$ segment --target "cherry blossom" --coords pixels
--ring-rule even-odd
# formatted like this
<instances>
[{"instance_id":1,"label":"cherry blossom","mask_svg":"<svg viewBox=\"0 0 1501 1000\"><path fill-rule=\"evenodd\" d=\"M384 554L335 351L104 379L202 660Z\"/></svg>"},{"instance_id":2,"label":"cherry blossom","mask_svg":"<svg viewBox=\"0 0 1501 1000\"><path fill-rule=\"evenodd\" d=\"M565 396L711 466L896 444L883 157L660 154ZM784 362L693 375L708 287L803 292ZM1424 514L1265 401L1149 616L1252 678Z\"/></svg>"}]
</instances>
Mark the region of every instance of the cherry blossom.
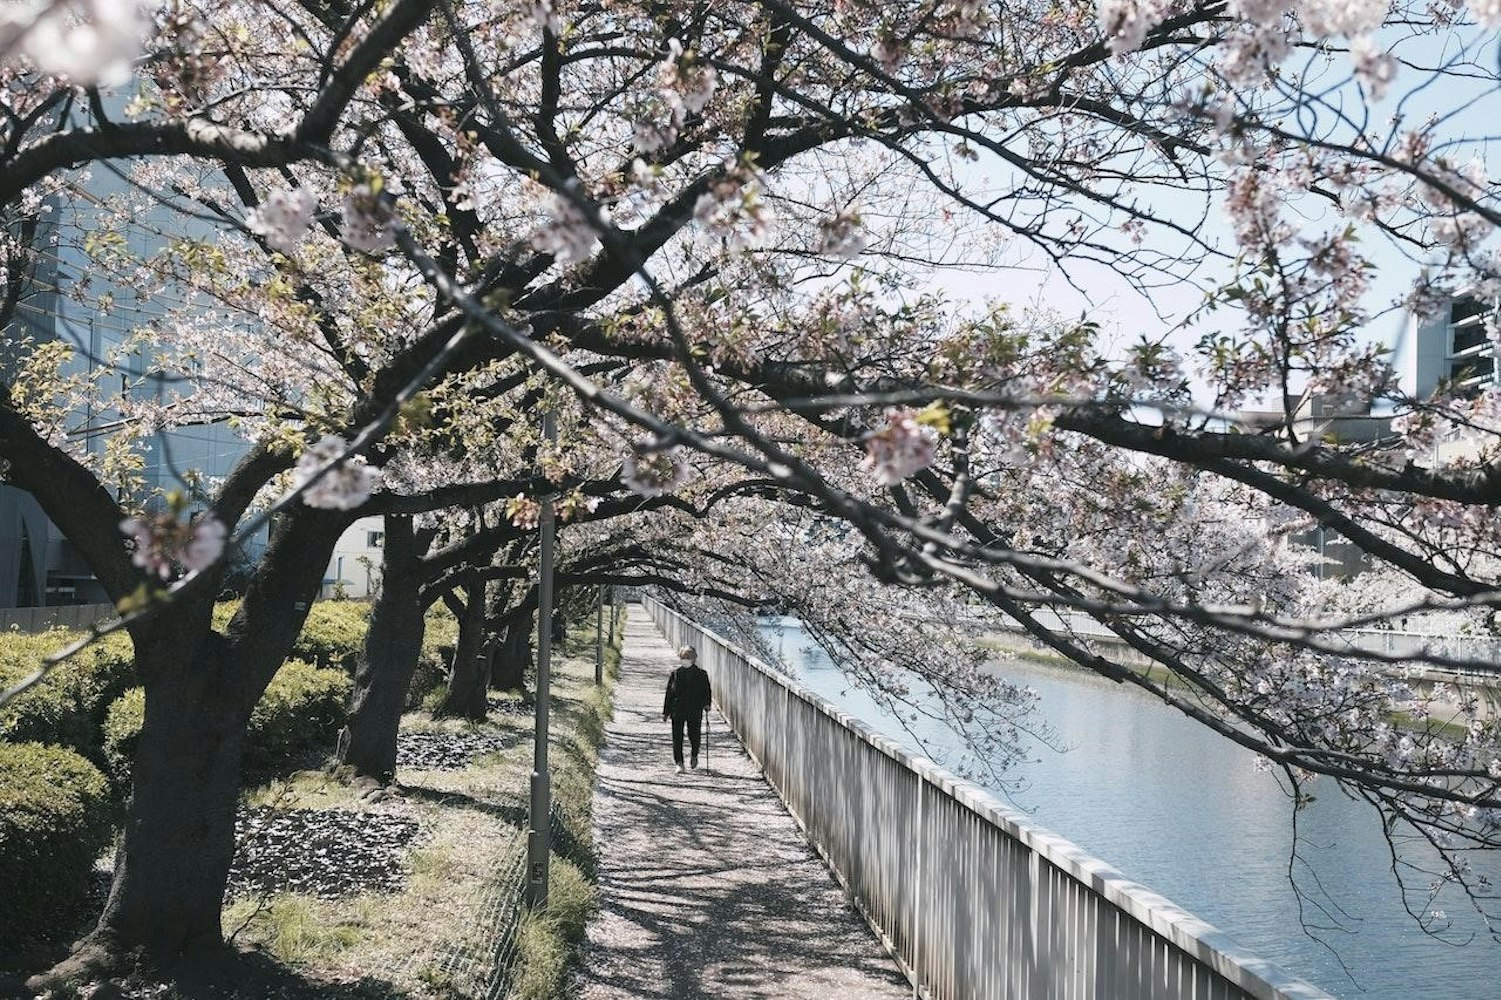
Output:
<instances>
[{"instance_id":1,"label":"cherry blossom","mask_svg":"<svg viewBox=\"0 0 1501 1000\"><path fill-rule=\"evenodd\" d=\"M588 258L599 244L598 232L579 209L564 196L554 194L548 204L549 221L532 236L532 244L539 250L553 255L561 265L567 266ZM601 210L601 217L608 222L608 214Z\"/></svg>"},{"instance_id":2,"label":"cherry blossom","mask_svg":"<svg viewBox=\"0 0 1501 1000\"><path fill-rule=\"evenodd\" d=\"M302 500L310 507L341 510L351 510L364 504L381 482L381 471L368 465L363 456L352 456L321 472L347 450L349 442L336 435L326 435L299 456L293 475L293 488L302 490Z\"/></svg>"},{"instance_id":3,"label":"cherry blossom","mask_svg":"<svg viewBox=\"0 0 1501 1000\"><path fill-rule=\"evenodd\" d=\"M869 236L863 231L859 216L852 213L840 213L833 218L820 223L817 250L819 254L839 259L848 259L859 255L869 244Z\"/></svg>"},{"instance_id":4,"label":"cherry blossom","mask_svg":"<svg viewBox=\"0 0 1501 1000\"><path fill-rule=\"evenodd\" d=\"M344 227L343 238L350 247L369 253L378 253L389 249L395 245L395 212L379 188L367 183L362 183L353 187L345 196L343 202Z\"/></svg>"},{"instance_id":5,"label":"cherry blossom","mask_svg":"<svg viewBox=\"0 0 1501 1000\"><path fill-rule=\"evenodd\" d=\"M304 188L283 188L273 192L247 217L247 224L251 231L264 237L271 248L289 254L295 251L312 222L318 203L316 194ZM350 209L346 202L346 221Z\"/></svg>"},{"instance_id":6,"label":"cherry blossom","mask_svg":"<svg viewBox=\"0 0 1501 1000\"><path fill-rule=\"evenodd\" d=\"M653 498L672 492L688 481L689 467L680 460L673 449L657 450L639 446L626 453L621 459L622 465L620 480L627 488L644 497Z\"/></svg>"},{"instance_id":7,"label":"cherry blossom","mask_svg":"<svg viewBox=\"0 0 1501 1000\"><path fill-rule=\"evenodd\" d=\"M211 515L201 515L188 523L181 521L175 508L154 514L144 514L124 519L118 527L132 542L132 561L134 565L163 580L170 579L179 567L192 571L206 570L223 555L228 532L223 523Z\"/></svg>"},{"instance_id":8,"label":"cherry blossom","mask_svg":"<svg viewBox=\"0 0 1501 1000\"><path fill-rule=\"evenodd\" d=\"M886 415L884 426L870 433L865 439L866 456L860 466L868 471L879 485L888 486L898 483L932 464L936 452L937 434L934 428L919 422L918 414L909 410L889 410Z\"/></svg>"},{"instance_id":9,"label":"cherry blossom","mask_svg":"<svg viewBox=\"0 0 1501 1000\"><path fill-rule=\"evenodd\" d=\"M146 4L140 0L31 0L8 4L0 17L0 54L14 47L31 61L40 73L60 75L80 85L117 85L129 79L132 64L141 54L150 24Z\"/></svg>"}]
</instances>

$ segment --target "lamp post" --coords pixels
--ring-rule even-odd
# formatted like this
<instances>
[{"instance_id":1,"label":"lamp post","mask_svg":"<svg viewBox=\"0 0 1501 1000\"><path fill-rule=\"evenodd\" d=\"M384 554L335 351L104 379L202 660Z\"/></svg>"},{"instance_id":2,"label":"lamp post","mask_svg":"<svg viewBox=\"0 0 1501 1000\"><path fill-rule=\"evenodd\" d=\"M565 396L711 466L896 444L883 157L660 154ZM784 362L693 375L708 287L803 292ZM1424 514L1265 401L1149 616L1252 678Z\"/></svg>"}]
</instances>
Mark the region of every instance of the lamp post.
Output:
<instances>
[{"instance_id":1,"label":"lamp post","mask_svg":"<svg viewBox=\"0 0 1501 1000\"><path fill-rule=\"evenodd\" d=\"M541 501L539 518L540 560L538 591L538 647L534 742L534 765L530 777L530 814L528 840L526 896L529 906L537 910L545 907L548 897L548 868L550 853L550 779L548 769L548 747L553 598L553 572L555 521L553 499L545 494ZM543 439L549 443L556 441L556 414L550 410L543 416Z\"/></svg>"},{"instance_id":2,"label":"lamp post","mask_svg":"<svg viewBox=\"0 0 1501 1000\"><path fill-rule=\"evenodd\" d=\"M603 607L604 585L600 584L597 588L596 621L596 647L595 682L597 686L603 685L603 653L604 641L603 618Z\"/></svg>"}]
</instances>

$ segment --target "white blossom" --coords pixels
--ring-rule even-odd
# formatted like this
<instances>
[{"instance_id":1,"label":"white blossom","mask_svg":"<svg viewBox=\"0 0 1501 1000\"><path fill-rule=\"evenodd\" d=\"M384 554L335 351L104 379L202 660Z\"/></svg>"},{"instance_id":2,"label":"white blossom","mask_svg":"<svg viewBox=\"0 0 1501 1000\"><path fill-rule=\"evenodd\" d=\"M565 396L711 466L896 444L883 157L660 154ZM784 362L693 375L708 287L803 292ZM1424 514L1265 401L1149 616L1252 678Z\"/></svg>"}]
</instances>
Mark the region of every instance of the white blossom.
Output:
<instances>
[{"instance_id":1,"label":"white blossom","mask_svg":"<svg viewBox=\"0 0 1501 1000\"><path fill-rule=\"evenodd\" d=\"M172 561L169 553L160 546L156 536L147 522L139 518L131 517L120 522L119 528L131 541L133 546L132 563L136 566L163 579L169 578L172 571Z\"/></svg>"},{"instance_id":2,"label":"white blossom","mask_svg":"<svg viewBox=\"0 0 1501 1000\"><path fill-rule=\"evenodd\" d=\"M313 482L313 477L324 467L338 458L349 446L340 436L327 435L300 455L293 473L293 488L302 490L302 500L310 507L327 509L350 510L362 505L379 485L381 472L367 464L363 456L355 455L339 463Z\"/></svg>"},{"instance_id":3,"label":"white blossom","mask_svg":"<svg viewBox=\"0 0 1501 1000\"><path fill-rule=\"evenodd\" d=\"M313 221L318 204L316 194L305 188L283 188L271 193L247 218L248 229L265 239L266 243L274 250L287 254L293 253Z\"/></svg>"},{"instance_id":4,"label":"white blossom","mask_svg":"<svg viewBox=\"0 0 1501 1000\"><path fill-rule=\"evenodd\" d=\"M537 250L554 255L558 263L566 266L588 258L599 243L599 237L593 225L573 203L561 195L554 195L549 206L549 221L532 235L532 244ZM607 213L601 208L601 219L608 221Z\"/></svg>"},{"instance_id":5,"label":"white blossom","mask_svg":"<svg viewBox=\"0 0 1501 1000\"><path fill-rule=\"evenodd\" d=\"M211 515L204 515L187 524L179 521L175 511L164 511L159 513L127 518L120 522L119 528L132 542L132 561L134 565L163 580L169 579L178 567L193 571L203 570L213 565L223 553L228 532L223 523Z\"/></svg>"},{"instance_id":6,"label":"white blossom","mask_svg":"<svg viewBox=\"0 0 1501 1000\"><path fill-rule=\"evenodd\" d=\"M1369 35L1363 35L1351 41L1350 51L1356 77L1373 100L1379 100L1396 77L1397 65L1395 58Z\"/></svg>"},{"instance_id":7,"label":"white blossom","mask_svg":"<svg viewBox=\"0 0 1501 1000\"><path fill-rule=\"evenodd\" d=\"M1137 50L1142 44L1148 32L1160 22L1167 12L1167 5L1159 0L1099 0L1099 21L1111 53L1122 54Z\"/></svg>"},{"instance_id":8,"label":"white blossom","mask_svg":"<svg viewBox=\"0 0 1501 1000\"><path fill-rule=\"evenodd\" d=\"M30 3L6 3L0 17L0 51L14 47L43 74L64 76L76 84L114 86L130 80L134 60L140 56L150 23L146 6L139 0L44 0Z\"/></svg>"},{"instance_id":9,"label":"white blossom","mask_svg":"<svg viewBox=\"0 0 1501 1000\"><path fill-rule=\"evenodd\" d=\"M671 492L687 481L689 468L677 457L676 449L662 450L651 450L644 447L634 449L623 456L621 481L627 488L650 499Z\"/></svg>"},{"instance_id":10,"label":"white blossom","mask_svg":"<svg viewBox=\"0 0 1501 1000\"><path fill-rule=\"evenodd\" d=\"M219 559L223 553L227 536L227 530L224 524L214 517L206 515L194 524L187 544L182 551L180 560L187 569L196 571L206 569Z\"/></svg>"},{"instance_id":11,"label":"white blossom","mask_svg":"<svg viewBox=\"0 0 1501 1000\"><path fill-rule=\"evenodd\" d=\"M374 253L389 249L395 245L395 215L392 206L380 193L368 184L359 184L346 193L343 203L344 224L343 233L344 241L353 249Z\"/></svg>"},{"instance_id":12,"label":"white blossom","mask_svg":"<svg viewBox=\"0 0 1501 1000\"><path fill-rule=\"evenodd\" d=\"M701 63L690 52L685 50L678 38L669 39L669 55L663 68L661 94L673 111L679 126L686 114L697 114L707 106L717 88L717 73L713 66Z\"/></svg>"},{"instance_id":13,"label":"white blossom","mask_svg":"<svg viewBox=\"0 0 1501 1000\"><path fill-rule=\"evenodd\" d=\"M549 0L527 0L522 6L523 17L535 27L541 30L545 30L555 35L560 34L561 30L561 22L554 4Z\"/></svg>"},{"instance_id":14,"label":"white blossom","mask_svg":"<svg viewBox=\"0 0 1501 1000\"><path fill-rule=\"evenodd\" d=\"M1501 26L1501 0L1472 0L1468 4L1468 8L1479 22L1486 27L1491 28Z\"/></svg>"},{"instance_id":15,"label":"white blossom","mask_svg":"<svg viewBox=\"0 0 1501 1000\"><path fill-rule=\"evenodd\" d=\"M517 494L506 502L505 511L507 516L516 528L526 531L536 530L539 526L541 509L540 503L535 499L524 494Z\"/></svg>"},{"instance_id":16,"label":"white blossom","mask_svg":"<svg viewBox=\"0 0 1501 1000\"><path fill-rule=\"evenodd\" d=\"M869 237L862 228L859 216L853 213L841 212L831 219L819 222L819 239L817 245L817 253L838 259L849 259L859 255L869 245Z\"/></svg>"},{"instance_id":17,"label":"white blossom","mask_svg":"<svg viewBox=\"0 0 1501 1000\"><path fill-rule=\"evenodd\" d=\"M910 410L888 410L886 426L865 437L866 456L861 465L882 486L894 485L930 465L935 456L937 434L934 429L919 422L916 413Z\"/></svg>"}]
</instances>

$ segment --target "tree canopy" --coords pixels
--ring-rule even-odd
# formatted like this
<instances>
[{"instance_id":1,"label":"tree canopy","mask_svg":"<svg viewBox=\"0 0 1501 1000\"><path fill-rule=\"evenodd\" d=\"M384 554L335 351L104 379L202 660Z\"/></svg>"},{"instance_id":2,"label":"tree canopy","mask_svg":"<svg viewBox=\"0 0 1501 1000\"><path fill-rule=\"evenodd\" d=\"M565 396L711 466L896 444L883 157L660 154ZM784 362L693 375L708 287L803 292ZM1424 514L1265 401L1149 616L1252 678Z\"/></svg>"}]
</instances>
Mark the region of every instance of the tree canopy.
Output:
<instances>
[{"instance_id":1,"label":"tree canopy","mask_svg":"<svg viewBox=\"0 0 1501 1000\"><path fill-rule=\"evenodd\" d=\"M4 13L0 166L8 377L0 392L0 452L7 481L32 493L126 611L148 700L226 727L271 678L338 533L360 514L413 515L454 535L532 526L539 496L555 495L580 554L630 533L627 561L683 591L717 593L717 614L773 602L802 616L873 690L900 700L915 674L943 695L940 710L1005 760L1028 723L1029 698L985 671L964 630L982 607L1083 666L1140 687L1266 758L1296 793L1323 774L1437 851L1440 884L1455 883L1488 918L1496 900L1465 854L1501 844L1501 728L1470 699L1449 728L1392 722L1407 695L1380 655L1350 650L1340 630L1438 613L1486 627L1497 605L1499 390L1454 379L1422 399L1408 391L1372 324L1400 309L1424 316L1458 296L1499 300L1487 110L1497 95L1496 4L1026 2L473 3L395 0L387 4L37 0ZM166 429L232 423L247 452L221 481L187 474L174 501L142 489L140 445ZM170 950L217 937L217 915L133 889L123 865L99 939ZM1095 296L1190 294L1193 315L1122 320L1097 307L1080 316L1025 301L1038 269ZM48 293L70 296L124 328L87 369L65 342L21 335ZM221 636L208 620L225 541L241 543L277 514L239 614ZM190 834L153 827L169 800L141 792L169 779L168 749L199 732L160 735L164 764L141 766L124 855ZM1335 531L1375 565L1365 597L1329 586L1296 535ZM1344 441L1304 415L1311 399L1395 416L1377 440ZM1043 607L1088 613L1166 674L1124 662L1038 614ZM225 644L252 660L218 710L193 671ZM165 938L141 928L164 905L188 912ZM239 745L230 739L216 783L237 772ZM219 835L204 864L225 866L222 794ZM539 436L546 410L559 414L558 442ZM473 570L505 576L490 547ZM957 293L958 273L988 295Z\"/></svg>"}]
</instances>

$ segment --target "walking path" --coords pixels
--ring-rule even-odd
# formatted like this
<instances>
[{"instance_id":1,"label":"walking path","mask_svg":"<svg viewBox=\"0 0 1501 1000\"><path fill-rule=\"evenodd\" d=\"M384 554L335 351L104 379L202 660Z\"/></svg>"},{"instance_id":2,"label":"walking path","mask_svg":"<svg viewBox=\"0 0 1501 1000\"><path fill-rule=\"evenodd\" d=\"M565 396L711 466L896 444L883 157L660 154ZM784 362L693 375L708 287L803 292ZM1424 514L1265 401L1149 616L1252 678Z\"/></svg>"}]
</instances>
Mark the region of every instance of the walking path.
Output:
<instances>
[{"instance_id":1,"label":"walking path","mask_svg":"<svg viewBox=\"0 0 1501 1000\"><path fill-rule=\"evenodd\" d=\"M635 608L626 628L614 717L601 753L594 810L602 909L589 924L583 966L574 994L588 1000L735 998L817 998L821 1000L898 1000L912 996L910 989L717 712L711 715L710 770L675 774L668 725L661 721L662 692L677 659L645 612Z\"/></svg>"}]
</instances>

